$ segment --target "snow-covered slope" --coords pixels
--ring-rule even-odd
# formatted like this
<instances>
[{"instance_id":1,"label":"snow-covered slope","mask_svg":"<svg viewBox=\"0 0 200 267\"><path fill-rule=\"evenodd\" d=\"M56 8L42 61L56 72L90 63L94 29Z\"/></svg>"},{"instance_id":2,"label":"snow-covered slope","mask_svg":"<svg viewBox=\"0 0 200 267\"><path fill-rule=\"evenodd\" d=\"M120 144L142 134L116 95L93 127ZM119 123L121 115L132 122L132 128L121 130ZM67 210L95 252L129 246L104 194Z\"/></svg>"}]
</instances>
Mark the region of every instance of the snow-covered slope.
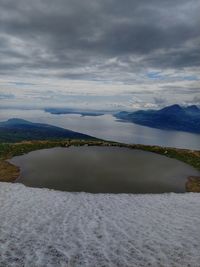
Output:
<instances>
[{"instance_id":1,"label":"snow-covered slope","mask_svg":"<svg viewBox=\"0 0 200 267\"><path fill-rule=\"evenodd\" d=\"M129 267L156 266L183 267L187 266L200 267L200 195L191 193L185 194L138 195L118 194L114 195L104 194L71 193L52 191L45 189L38 189L28 188L19 184L0 183L0 266L25 266L29 267L42 266L71 266L76 267L81 266L88 267L111 266Z\"/></svg>"}]
</instances>

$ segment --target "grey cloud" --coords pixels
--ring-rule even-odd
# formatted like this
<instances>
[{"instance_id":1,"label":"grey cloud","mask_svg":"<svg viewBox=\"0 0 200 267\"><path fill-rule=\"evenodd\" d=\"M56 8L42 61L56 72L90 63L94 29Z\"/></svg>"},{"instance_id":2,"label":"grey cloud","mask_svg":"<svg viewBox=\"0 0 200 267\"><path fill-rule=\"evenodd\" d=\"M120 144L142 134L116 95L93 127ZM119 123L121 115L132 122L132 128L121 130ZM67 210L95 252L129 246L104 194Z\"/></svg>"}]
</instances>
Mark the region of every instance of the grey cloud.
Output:
<instances>
[{"instance_id":1,"label":"grey cloud","mask_svg":"<svg viewBox=\"0 0 200 267\"><path fill-rule=\"evenodd\" d=\"M200 96L199 95L197 96L198 95L194 96L191 100L187 101L189 104L193 104L200 105Z\"/></svg>"},{"instance_id":2,"label":"grey cloud","mask_svg":"<svg viewBox=\"0 0 200 267\"><path fill-rule=\"evenodd\" d=\"M12 84L20 86L23 86L36 85L35 83L21 82L22 81L18 82L10 82L8 83Z\"/></svg>"},{"instance_id":3,"label":"grey cloud","mask_svg":"<svg viewBox=\"0 0 200 267\"><path fill-rule=\"evenodd\" d=\"M11 94L4 93L0 93L0 100L13 99L15 98L15 95Z\"/></svg>"},{"instance_id":4,"label":"grey cloud","mask_svg":"<svg viewBox=\"0 0 200 267\"><path fill-rule=\"evenodd\" d=\"M162 91L163 88L165 90L163 91L168 91L169 93L184 94L188 95L192 94L196 94L199 93L200 95L200 87L185 87L181 86L169 85L163 85L165 86L160 86Z\"/></svg>"},{"instance_id":5,"label":"grey cloud","mask_svg":"<svg viewBox=\"0 0 200 267\"><path fill-rule=\"evenodd\" d=\"M154 97L154 100L155 104L159 105L158 106L162 105L166 103L166 100L164 98L160 97Z\"/></svg>"},{"instance_id":6,"label":"grey cloud","mask_svg":"<svg viewBox=\"0 0 200 267\"><path fill-rule=\"evenodd\" d=\"M54 71L55 76L73 79L103 80L105 79L128 80L127 73L137 73L145 70L150 67L164 70L168 68L176 69L189 68L200 65L200 55L199 44L200 40L199 13L200 4L198 0L193 0L189 2L185 0L170 0L166 1L154 0L150 1L138 0L100 0L60 0L56 1L52 0L17 0L0 0L0 46L0 75L32 72L38 70L37 75L47 75L48 71ZM117 59L113 63L108 61L113 58Z\"/></svg>"}]
</instances>

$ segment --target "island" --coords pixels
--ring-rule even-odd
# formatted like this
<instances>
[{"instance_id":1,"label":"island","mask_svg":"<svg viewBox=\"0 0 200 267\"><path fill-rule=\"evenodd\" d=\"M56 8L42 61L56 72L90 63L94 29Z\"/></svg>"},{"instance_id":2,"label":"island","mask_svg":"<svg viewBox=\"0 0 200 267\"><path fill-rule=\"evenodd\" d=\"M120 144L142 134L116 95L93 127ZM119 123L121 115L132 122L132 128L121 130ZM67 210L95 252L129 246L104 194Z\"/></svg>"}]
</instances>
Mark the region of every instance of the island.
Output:
<instances>
[{"instance_id":1,"label":"island","mask_svg":"<svg viewBox=\"0 0 200 267\"><path fill-rule=\"evenodd\" d=\"M44 111L55 115L68 114L77 114L83 116L81 117L88 116L100 116L104 115L104 112L98 111L90 111L76 110L68 108L45 108Z\"/></svg>"}]
</instances>

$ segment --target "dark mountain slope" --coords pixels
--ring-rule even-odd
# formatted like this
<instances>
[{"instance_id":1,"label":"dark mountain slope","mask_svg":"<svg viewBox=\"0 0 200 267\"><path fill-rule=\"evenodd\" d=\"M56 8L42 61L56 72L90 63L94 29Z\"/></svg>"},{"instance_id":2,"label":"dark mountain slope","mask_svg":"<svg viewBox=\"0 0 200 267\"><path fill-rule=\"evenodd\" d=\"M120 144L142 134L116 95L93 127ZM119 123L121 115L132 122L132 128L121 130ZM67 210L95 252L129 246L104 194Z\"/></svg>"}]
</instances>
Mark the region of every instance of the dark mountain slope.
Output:
<instances>
[{"instance_id":1,"label":"dark mountain slope","mask_svg":"<svg viewBox=\"0 0 200 267\"><path fill-rule=\"evenodd\" d=\"M196 133L200 133L200 109L194 105L186 107L182 107L176 104L171 106L166 107L160 110L141 110L134 112L127 112L123 111L116 114L115 113L115 117L123 121L133 122L134 123L155 128L171 130L175 130Z\"/></svg>"},{"instance_id":2,"label":"dark mountain slope","mask_svg":"<svg viewBox=\"0 0 200 267\"><path fill-rule=\"evenodd\" d=\"M46 124L37 123L33 123L25 120L19 119L8 119L10 120L4 122L0 122L0 142L16 142L28 140L46 140L67 139L82 139L86 140L91 139L95 139L95 138L87 135L58 127Z\"/></svg>"}]
</instances>

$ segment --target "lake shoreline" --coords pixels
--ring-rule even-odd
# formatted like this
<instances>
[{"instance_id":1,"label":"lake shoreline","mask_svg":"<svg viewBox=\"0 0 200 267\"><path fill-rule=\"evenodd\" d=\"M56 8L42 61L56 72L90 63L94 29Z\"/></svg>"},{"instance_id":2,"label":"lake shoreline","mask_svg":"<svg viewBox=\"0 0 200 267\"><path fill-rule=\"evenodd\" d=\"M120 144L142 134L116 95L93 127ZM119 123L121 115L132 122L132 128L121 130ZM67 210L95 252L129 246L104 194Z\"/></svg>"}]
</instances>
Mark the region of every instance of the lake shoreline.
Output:
<instances>
[{"instance_id":1,"label":"lake shoreline","mask_svg":"<svg viewBox=\"0 0 200 267\"><path fill-rule=\"evenodd\" d=\"M21 155L37 150L58 147L83 146L104 146L106 147L111 146L128 148L133 149L137 149L151 152L177 159L192 166L198 170L200 170L200 151L196 151L192 150L155 146L151 146L136 144L131 145L122 143L108 141L104 141L100 140L99 141L93 140L89 141L83 140L59 140L55 141L25 141L18 143L9 144L7 143L1 144L0 151L0 181L7 182L14 182L19 177L20 173L20 168L9 162L8 160L15 156ZM186 182L185 186L187 192L200 192L200 177L190 178L193 176L189 176Z\"/></svg>"}]
</instances>

